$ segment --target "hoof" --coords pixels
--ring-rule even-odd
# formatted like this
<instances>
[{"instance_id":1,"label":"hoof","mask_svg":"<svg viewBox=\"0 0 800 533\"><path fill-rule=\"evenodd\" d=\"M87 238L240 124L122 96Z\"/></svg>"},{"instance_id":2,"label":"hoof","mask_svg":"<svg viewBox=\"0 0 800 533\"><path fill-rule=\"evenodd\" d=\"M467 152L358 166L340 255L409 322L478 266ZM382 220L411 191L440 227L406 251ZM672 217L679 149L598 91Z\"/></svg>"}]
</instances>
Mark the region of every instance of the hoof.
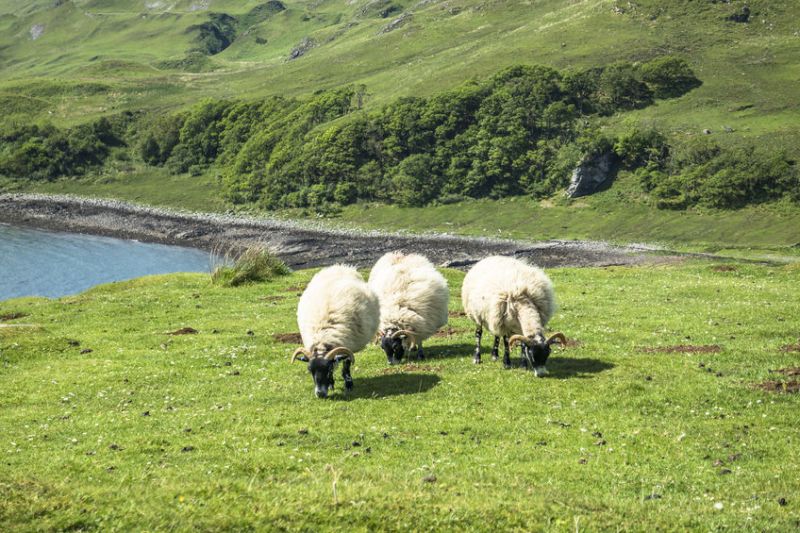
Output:
<instances>
[{"instance_id":1,"label":"hoof","mask_svg":"<svg viewBox=\"0 0 800 533\"><path fill-rule=\"evenodd\" d=\"M512 365L507 363L504 363L503 365L504 369L508 370L512 369Z\"/></svg>"},{"instance_id":2,"label":"hoof","mask_svg":"<svg viewBox=\"0 0 800 533\"><path fill-rule=\"evenodd\" d=\"M348 390L348 391L353 389L353 382L352 380L350 381L345 381L345 389Z\"/></svg>"}]
</instances>

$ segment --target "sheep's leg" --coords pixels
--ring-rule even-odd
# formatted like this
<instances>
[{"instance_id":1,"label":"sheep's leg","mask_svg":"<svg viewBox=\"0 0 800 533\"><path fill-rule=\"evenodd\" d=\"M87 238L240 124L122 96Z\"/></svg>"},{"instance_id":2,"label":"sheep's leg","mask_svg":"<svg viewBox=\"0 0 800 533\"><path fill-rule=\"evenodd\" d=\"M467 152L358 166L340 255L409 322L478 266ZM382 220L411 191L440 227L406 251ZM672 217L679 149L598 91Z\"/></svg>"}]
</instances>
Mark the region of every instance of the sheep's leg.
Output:
<instances>
[{"instance_id":1,"label":"sheep's leg","mask_svg":"<svg viewBox=\"0 0 800 533\"><path fill-rule=\"evenodd\" d=\"M345 386L345 390L351 390L353 387L353 381L352 377L350 373L351 361L350 359L344 359L342 367L342 376Z\"/></svg>"},{"instance_id":2,"label":"sheep's leg","mask_svg":"<svg viewBox=\"0 0 800 533\"><path fill-rule=\"evenodd\" d=\"M504 368L509 369L511 368L510 350L508 337L503 335L504 351L503 362Z\"/></svg>"},{"instance_id":3,"label":"sheep's leg","mask_svg":"<svg viewBox=\"0 0 800 533\"><path fill-rule=\"evenodd\" d=\"M498 347L499 347L500 337L495 335L493 347L491 354L492 356L492 361L497 361L498 359L499 352Z\"/></svg>"},{"instance_id":4,"label":"sheep's leg","mask_svg":"<svg viewBox=\"0 0 800 533\"><path fill-rule=\"evenodd\" d=\"M422 360L424 359L424 355L422 346L421 342L420 342L417 347L417 360Z\"/></svg>"},{"instance_id":5,"label":"sheep's leg","mask_svg":"<svg viewBox=\"0 0 800 533\"><path fill-rule=\"evenodd\" d=\"M481 359L480 346L482 335L482 326L477 326L475 334L476 345L474 353L474 358L473 362L476 364L481 364Z\"/></svg>"}]
</instances>

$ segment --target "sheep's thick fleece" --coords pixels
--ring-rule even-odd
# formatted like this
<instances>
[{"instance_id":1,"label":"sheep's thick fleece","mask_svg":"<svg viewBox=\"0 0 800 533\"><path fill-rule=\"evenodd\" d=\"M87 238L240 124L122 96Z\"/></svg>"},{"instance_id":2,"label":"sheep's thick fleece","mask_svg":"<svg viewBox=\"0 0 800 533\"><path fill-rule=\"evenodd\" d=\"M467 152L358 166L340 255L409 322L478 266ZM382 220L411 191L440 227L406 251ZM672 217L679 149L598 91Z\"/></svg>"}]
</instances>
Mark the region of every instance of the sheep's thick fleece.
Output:
<instances>
[{"instance_id":1,"label":"sheep's thick fleece","mask_svg":"<svg viewBox=\"0 0 800 533\"><path fill-rule=\"evenodd\" d=\"M303 293L298 304L297 319L304 347L314 353L322 353L336 347L342 346L354 352L362 350L374 337L377 331L380 319L380 307L378 297L354 267L343 265L333 265L322 270L314 276Z\"/></svg>"},{"instance_id":2,"label":"sheep's thick fleece","mask_svg":"<svg viewBox=\"0 0 800 533\"><path fill-rule=\"evenodd\" d=\"M449 290L445 279L426 257L416 254L404 254L400 252L390 252L381 257L374 266L369 277L369 285L378 294L381 308L380 332L389 329L409 330L415 333L416 342L421 342L429 337L448 322Z\"/></svg>"},{"instance_id":3,"label":"sheep's thick fleece","mask_svg":"<svg viewBox=\"0 0 800 533\"><path fill-rule=\"evenodd\" d=\"M518 259L500 256L493 256L482 260L472 267L465 277L462 286L462 302L466 315L479 325L497 336L507 336L518 334L529 336L541 334L555 311L555 298L553 283L542 270Z\"/></svg>"}]
</instances>

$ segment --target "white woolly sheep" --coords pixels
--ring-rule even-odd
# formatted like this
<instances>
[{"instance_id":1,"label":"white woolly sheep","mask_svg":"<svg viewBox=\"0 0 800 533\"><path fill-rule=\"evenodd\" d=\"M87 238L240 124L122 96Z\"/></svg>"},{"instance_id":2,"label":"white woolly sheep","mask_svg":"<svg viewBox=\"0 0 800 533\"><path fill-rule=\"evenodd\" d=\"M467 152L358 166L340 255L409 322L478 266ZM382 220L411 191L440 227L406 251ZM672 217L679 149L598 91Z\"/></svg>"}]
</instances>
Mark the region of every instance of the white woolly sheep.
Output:
<instances>
[{"instance_id":1,"label":"white woolly sheep","mask_svg":"<svg viewBox=\"0 0 800 533\"><path fill-rule=\"evenodd\" d=\"M495 337L492 353L493 360L497 360L499 340L504 339L504 367L511 368L510 351L518 342L522 345L522 363L540 377L548 373L545 366L551 350L550 345L557 340L564 345L567 341L562 333L556 333L545 339L543 331L555 310L555 296L552 282L542 270L518 259L500 256L493 256L484 259L475 264L465 276L462 287L462 302L465 313L477 324L474 358L476 364L480 364L480 341L485 326Z\"/></svg>"},{"instance_id":2,"label":"white woolly sheep","mask_svg":"<svg viewBox=\"0 0 800 533\"><path fill-rule=\"evenodd\" d=\"M447 323L448 315L449 291L447 282L428 259L418 254L406 254L396 251L385 254L377 261L370 274L368 283L379 297L381 309L381 318L379 330L380 342L390 364L395 364L401 361L405 354L416 346L418 359L424 359L422 343Z\"/></svg>"},{"instance_id":3,"label":"white woolly sheep","mask_svg":"<svg viewBox=\"0 0 800 533\"><path fill-rule=\"evenodd\" d=\"M303 343L293 354L292 361L299 360L306 362L314 380L316 397L325 398L329 389L333 390L334 382L333 373L337 364L343 361L342 374L346 389L352 389L353 385L350 368L354 360L354 353L363 349L376 335L380 318L380 306L377 296L353 266L336 265L323 269L314 276L303 293L298 304L297 319Z\"/></svg>"}]
</instances>

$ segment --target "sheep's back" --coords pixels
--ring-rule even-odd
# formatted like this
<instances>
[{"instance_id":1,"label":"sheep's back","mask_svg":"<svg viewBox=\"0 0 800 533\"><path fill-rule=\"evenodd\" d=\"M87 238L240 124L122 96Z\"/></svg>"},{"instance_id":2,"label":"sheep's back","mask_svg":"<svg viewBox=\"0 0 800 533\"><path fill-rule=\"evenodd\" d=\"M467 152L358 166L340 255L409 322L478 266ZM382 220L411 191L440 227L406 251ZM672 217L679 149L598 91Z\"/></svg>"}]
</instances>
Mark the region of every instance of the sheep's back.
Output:
<instances>
[{"instance_id":1,"label":"sheep's back","mask_svg":"<svg viewBox=\"0 0 800 533\"><path fill-rule=\"evenodd\" d=\"M494 256L481 260L472 267L465 277L462 287L462 303L465 313L474 321L489 329L494 334L503 335L513 331L520 331L514 304L525 302L534 304L540 313L543 327L548 322L555 310L554 288L549 278L542 270L523 261L514 258L499 256Z\"/></svg>"},{"instance_id":2,"label":"sheep's back","mask_svg":"<svg viewBox=\"0 0 800 533\"><path fill-rule=\"evenodd\" d=\"M449 290L445 279L427 258L417 254L404 255L400 252L390 252L381 257L372 269L369 279L369 285L378 295L381 307L381 329L392 327L411 330L415 332L419 341L426 339L447 323L448 316Z\"/></svg>"},{"instance_id":3,"label":"sheep's back","mask_svg":"<svg viewBox=\"0 0 800 533\"><path fill-rule=\"evenodd\" d=\"M341 265L335 265L322 270L314 276L301 297L297 312L298 324L304 346L309 349L325 344L332 346L343 346L355 352L364 348L373 338L378 328L379 322L380 308L377 296L364 281L360 274L352 267Z\"/></svg>"}]
</instances>

